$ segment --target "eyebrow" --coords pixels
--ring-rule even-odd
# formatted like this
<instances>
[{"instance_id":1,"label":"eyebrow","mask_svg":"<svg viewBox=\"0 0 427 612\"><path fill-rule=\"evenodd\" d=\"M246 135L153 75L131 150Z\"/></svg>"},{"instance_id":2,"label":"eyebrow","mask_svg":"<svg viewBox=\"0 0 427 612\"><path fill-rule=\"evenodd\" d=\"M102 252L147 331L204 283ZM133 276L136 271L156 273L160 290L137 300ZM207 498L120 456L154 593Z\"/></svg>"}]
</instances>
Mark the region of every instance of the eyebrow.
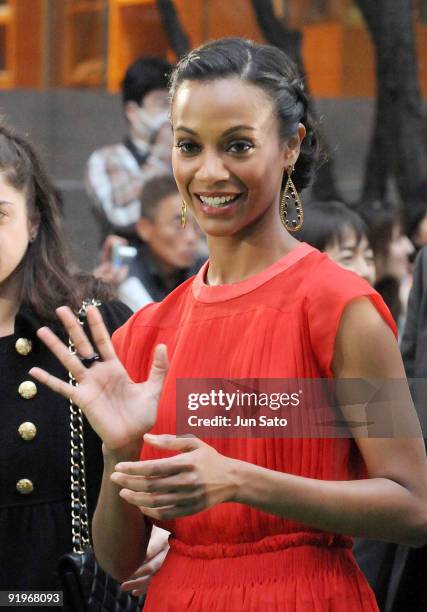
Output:
<instances>
[{"instance_id":1,"label":"eyebrow","mask_svg":"<svg viewBox=\"0 0 427 612\"><path fill-rule=\"evenodd\" d=\"M2 200L0 200L0 205L8 205L13 206L13 202Z\"/></svg>"},{"instance_id":2,"label":"eyebrow","mask_svg":"<svg viewBox=\"0 0 427 612\"><path fill-rule=\"evenodd\" d=\"M248 130L255 131L256 128L246 125L237 125L239 126L234 126L226 130L222 135L222 136L226 136L240 130ZM188 133L192 135L197 136L197 133L189 128L188 128L184 126L177 126L176 131L180 130Z\"/></svg>"}]
</instances>

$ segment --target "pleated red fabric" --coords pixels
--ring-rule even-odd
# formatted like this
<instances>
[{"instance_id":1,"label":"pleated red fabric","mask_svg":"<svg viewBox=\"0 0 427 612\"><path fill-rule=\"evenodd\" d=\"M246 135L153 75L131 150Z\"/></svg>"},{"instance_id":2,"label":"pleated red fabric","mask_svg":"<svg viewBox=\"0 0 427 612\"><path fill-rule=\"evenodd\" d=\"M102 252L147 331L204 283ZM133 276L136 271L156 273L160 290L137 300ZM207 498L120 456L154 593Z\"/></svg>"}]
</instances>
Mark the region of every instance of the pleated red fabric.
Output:
<instances>
[{"instance_id":1,"label":"pleated red fabric","mask_svg":"<svg viewBox=\"0 0 427 612\"><path fill-rule=\"evenodd\" d=\"M381 297L362 279L340 268L327 257L305 243L301 244L283 258L256 276L235 284L211 287L205 284L207 263L194 278L181 285L161 303L149 305L137 313L113 336L116 350L133 380L141 381L147 378L155 345L167 344L170 367L160 402L157 422L152 433L176 433L176 379L184 378L323 378L332 376L331 366L336 335L343 310L352 299L368 297L395 334L396 326ZM159 523L172 533L170 551L162 568L152 581L144 612L261 611L276 612L373 612L378 610L374 596L353 558L351 538L320 531L300 523L264 513L243 504L225 503L191 516ZM364 465L354 441L348 438L242 439L204 439L222 454L278 471L324 480L350 480L363 477ZM161 458L169 455L144 444L141 459Z\"/></svg>"}]
</instances>

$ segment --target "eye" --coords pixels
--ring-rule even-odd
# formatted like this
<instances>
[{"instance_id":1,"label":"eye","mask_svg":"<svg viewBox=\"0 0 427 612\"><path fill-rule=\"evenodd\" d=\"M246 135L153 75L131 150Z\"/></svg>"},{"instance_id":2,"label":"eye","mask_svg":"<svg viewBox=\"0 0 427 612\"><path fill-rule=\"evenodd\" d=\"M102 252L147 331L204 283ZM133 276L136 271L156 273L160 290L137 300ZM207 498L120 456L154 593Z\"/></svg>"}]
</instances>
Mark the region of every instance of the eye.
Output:
<instances>
[{"instance_id":1,"label":"eye","mask_svg":"<svg viewBox=\"0 0 427 612\"><path fill-rule=\"evenodd\" d=\"M339 262L345 265L349 265L353 262L354 256L355 255L351 252L343 252L339 255L338 260Z\"/></svg>"},{"instance_id":2,"label":"eye","mask_svg":"<svg viewBox=\"0 0 427 612\"><path fill-rule=\"evenodd\" d=\"M248 152L248 151L254 147L254 146L250 141L244 140L236 140L238 141L234 141L228 145L227 150L228 152L240 154Z\"/></svg>"},{"instance_id":3,"label":"eye","mask_svg":"<svg viewBox=\"0 0 427 612\"><path fill-rule=\"evenodd\" d=\"M187 155L193 155L199 152L200 150L200 146L190 140L179 140L175 146L179 149L182 154Z\"/></svg>"}]
</instances>

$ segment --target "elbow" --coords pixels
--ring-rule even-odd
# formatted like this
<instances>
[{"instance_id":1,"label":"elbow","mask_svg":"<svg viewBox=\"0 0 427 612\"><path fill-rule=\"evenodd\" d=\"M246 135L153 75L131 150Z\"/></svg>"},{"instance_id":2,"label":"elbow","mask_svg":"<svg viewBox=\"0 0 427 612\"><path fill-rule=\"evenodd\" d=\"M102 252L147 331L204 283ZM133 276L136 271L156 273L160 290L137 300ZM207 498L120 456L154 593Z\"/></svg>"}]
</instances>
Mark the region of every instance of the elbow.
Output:
<instances>
[{"instance_id":1,"label":"elbow","mask_svg":"<svg viewBox=\"0 0 427 612\"><path fill-rule=\"evenodd\" d=\"M128 579L135 572L139 565L138 561L132 564L126 559L119 560L116 556L114 559L105 555L98 549L94 548L95 557L97 562L102 569L119 583L123 582Z\"/></svg>"},{"instance_id":2,"label":"elbow","mask_svg":"<svg viewBox=\"0 0 427 612\"><path fill-rule=\"evenodd\" d=\"M406 535L405 541L401 543L414 548L420 548L427 545L427 502L424 501L422 509L409 516L409 528Z\"/></svg>"}]
</instances>

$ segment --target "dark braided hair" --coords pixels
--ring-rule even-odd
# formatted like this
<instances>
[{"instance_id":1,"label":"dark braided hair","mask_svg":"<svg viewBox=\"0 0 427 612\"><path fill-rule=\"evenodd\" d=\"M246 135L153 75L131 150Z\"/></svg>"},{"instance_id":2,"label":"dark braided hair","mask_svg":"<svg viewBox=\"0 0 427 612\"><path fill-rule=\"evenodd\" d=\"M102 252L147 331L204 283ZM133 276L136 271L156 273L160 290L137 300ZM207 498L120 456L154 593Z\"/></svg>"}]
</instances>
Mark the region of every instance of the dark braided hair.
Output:
<instances>
[{"instance_id":1,"label":"dark braided hair","mask_svg":"<svg viewBox=\"0 0 427 612\"><path fill-rule=\"evenodd\" d=\"M303 82L294 64L284 52L273 46L258 44L249 40L238 38L226 38L210 42L188 53L177 65L171 75L170 84L170 95L172 104L178 88L184 80L203 81L215 80L219 78L238 77L263 89L270 97L274 103L279 124L279 135L284 140L297 132L299 122L305 126L306 132L292 178L297 189L301 190L309 184L312 177L319 147L309 108L309 100L305 92ZM285 174L283 186L287 178Z\"/></svg>"}]
</instances>

